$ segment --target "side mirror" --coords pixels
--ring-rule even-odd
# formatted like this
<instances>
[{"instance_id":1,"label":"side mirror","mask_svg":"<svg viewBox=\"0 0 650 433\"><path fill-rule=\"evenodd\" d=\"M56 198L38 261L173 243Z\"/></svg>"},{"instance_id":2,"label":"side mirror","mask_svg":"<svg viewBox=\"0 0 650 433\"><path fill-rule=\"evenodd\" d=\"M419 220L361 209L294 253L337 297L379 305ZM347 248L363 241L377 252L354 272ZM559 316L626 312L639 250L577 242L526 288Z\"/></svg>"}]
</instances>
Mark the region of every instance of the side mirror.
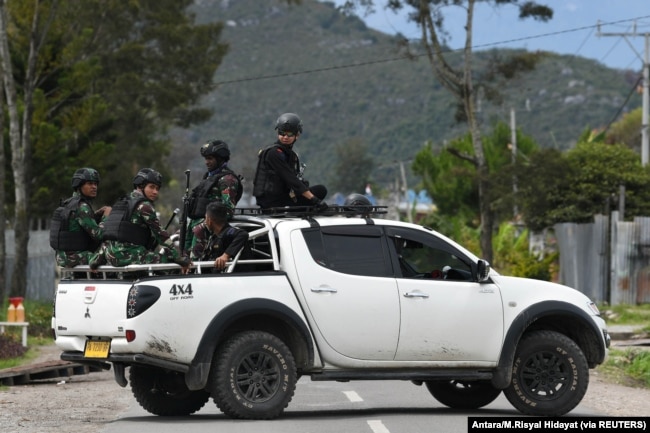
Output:
<instances>
[{"instance_id":1,"label":"side mirror","mask_svg":"<svg viewBox=\"0 0 650 433\"><path fill-rule=\"evenodd\" d=\"M484 260L479 260L477 263L477 279L479 283L481 283L487 281L489 277L490 270L490 266L488 262Z\"/></svg>"}]
</instances>

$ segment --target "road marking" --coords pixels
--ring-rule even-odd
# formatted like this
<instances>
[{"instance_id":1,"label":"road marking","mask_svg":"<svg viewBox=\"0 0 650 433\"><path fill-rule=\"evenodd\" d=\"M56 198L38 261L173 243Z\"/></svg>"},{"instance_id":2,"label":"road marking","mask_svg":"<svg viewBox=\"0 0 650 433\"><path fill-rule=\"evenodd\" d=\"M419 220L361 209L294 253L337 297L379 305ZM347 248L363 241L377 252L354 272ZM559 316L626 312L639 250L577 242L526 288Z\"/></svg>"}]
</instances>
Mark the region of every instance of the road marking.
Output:
<instances>
[{"instance_id":1,"label":"road marking","mask_svg":"<svg viewBox=\"0 0 650 433\"><path fill-rule=\"evenodd\" d=\"M367 422L373 433L390 433L390 432L383 424L381 420L368 420Z\"/></svg>"},{"instance_id":2,"label":"road marking","mask_svg":"<svg viewBox=\"0 0 650 433\"><path fill-rule=\"evenodd\" d=\"M343 391L343 392L349 400L351 402L360 402L364 400L354 391Z\"/></svg>"}]
</instances>

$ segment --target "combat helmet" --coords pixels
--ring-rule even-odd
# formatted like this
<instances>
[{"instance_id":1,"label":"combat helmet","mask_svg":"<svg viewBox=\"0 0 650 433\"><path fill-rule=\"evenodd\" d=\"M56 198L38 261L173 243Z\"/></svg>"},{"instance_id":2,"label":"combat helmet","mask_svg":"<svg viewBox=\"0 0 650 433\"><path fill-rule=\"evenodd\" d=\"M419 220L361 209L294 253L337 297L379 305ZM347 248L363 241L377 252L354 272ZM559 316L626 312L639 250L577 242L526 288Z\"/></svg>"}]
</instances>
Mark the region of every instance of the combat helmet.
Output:
<instances>
[{"instance_id":1,"label":"combat helmet","mask_svg":"<svg viewBox=\"0 0 650 433\"><path fill-rule=\"evenodd\" d=\"M150 168L141 168L133 179L133 184L134 188L147 186L145 185L149 183L152 183L160 187L162 186L162 175L158 172Z\"/></svg>"},{"instance_id":2,"label":"combat helmet","mask_svg":"<svg viewBox=\"0 0 650 433\"><path fill-rule=\"evenodd\" d=\"M278 117L276 121L275 129L279 132L291 132L295 134L300 134L303 130L303 125L301 120L297 114L291 113L285 113Z\"/></svg>"},{"instance_id":3,"label":"combat helmet","mask_svg":"<svg viewBox=\"0 0 650 433\"><path fill-rule=\"evenodd\" d=\"M229 147L227 143L221 140L212 140L201 146L200 152L203 157L214 156L214 157L227 161L230 159L230 152Z\"/></svg>"},{"instance_id":4,"label":"combat helmet","mask_svg":"<svg viewBox=\"0 0 650 433\"><path fill-rule=\"evenodd\" d=\"M92 168L87 167L78 169L73 175L71 184L74 191L81 187L84 183L89 182L93 182L100 183L100 177L98 171Z\"/></svg>"}]
</instances>

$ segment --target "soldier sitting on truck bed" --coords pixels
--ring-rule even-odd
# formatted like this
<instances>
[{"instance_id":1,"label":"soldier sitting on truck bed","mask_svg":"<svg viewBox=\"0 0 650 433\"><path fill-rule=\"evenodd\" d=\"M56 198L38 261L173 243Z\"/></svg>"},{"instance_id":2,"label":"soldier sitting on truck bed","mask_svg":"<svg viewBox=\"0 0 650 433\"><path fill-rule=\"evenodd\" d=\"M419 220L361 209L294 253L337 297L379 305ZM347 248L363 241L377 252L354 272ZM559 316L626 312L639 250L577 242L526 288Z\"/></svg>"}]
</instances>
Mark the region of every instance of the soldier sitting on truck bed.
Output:
<instances>
[{"instance_id":1,"label":"soldier sitting on truck bed","mask_svg":"<svg viewBox=\"0 0 650 433\"><path fill-rule=\"evenodd\" d=\"M79 265L87 265L89 260L99 247L103 237L105 220L110 215L111 207L105 206L94 212L91 201L96 198L100 179L99 173L94 168L79 168L73 175L72 182L73 195L61 203L53 215L50 233L50 246L56 250L56 264L62 267L73 267Z\"/></svg>"},{"instance_id":2,"label":"soldier sitting on truck bed","mask_svg":"<svg viewBox=\"0 0 650 433\"><path fill-rule=\"evenodd\" d=\"M221 271L225 269L226 263L236 255L241 249L245 247L249 236L247 232L239 228L231 226L228 221L232 211L228 206L219 200L215 200L207 205L205 215L205 220L193 228L193 233L191 253L191 259L194 261L205 261L214 260L215 271Z\"/></svg>"},{"instance_id":3,"label":"soldier sitting on truck bed","mask_svg":"<svg viewBox=\"0 0 650 433\"><path fill-rule=\"evenodd\" d=\"M182 273L187 273L191 263L189 257L182 257L173 244L169 234L162 228L153 203L157 200L159 191L162 184L162 174L150 168L142 168L136 175L133 180L134 189L129 196L121 199L114 205L111 214L106 222L104 237L106 241L100 252L90 263L91 268L95 269L100 265L106 263L118 267L134 264L169 263L176 263L182 266Z\"/></svg>"}]
</instances>

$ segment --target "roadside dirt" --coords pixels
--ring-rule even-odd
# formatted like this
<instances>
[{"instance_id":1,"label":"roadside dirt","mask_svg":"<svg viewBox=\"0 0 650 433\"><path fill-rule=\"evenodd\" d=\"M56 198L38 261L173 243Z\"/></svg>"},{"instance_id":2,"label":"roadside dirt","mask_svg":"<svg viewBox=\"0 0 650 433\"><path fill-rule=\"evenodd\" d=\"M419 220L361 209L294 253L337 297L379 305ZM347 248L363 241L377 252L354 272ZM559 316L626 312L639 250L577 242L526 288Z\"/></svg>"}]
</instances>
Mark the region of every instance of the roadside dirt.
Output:
<instances>
[{"instance_id":1,"label":"roadside dirt","mask_svg":"<svg viewBox=\"0 0 650 433\"><path fill-rule=\"evenodd\" d=\"M122 388L115 383L112 371L40 381L34 384L6 387L0 390L0 433L77 433L81 431L87 433L100 433L104 427L125 412L134 401L129 387ZM583 403L596 411L595 415L606 416L650 416L650 390L626 386L608 381L592 369L589 387ZM59 352L55 346L42 347L40 356L31 362L36 363L59 359Z\"/></svg>"}]
</instances>

